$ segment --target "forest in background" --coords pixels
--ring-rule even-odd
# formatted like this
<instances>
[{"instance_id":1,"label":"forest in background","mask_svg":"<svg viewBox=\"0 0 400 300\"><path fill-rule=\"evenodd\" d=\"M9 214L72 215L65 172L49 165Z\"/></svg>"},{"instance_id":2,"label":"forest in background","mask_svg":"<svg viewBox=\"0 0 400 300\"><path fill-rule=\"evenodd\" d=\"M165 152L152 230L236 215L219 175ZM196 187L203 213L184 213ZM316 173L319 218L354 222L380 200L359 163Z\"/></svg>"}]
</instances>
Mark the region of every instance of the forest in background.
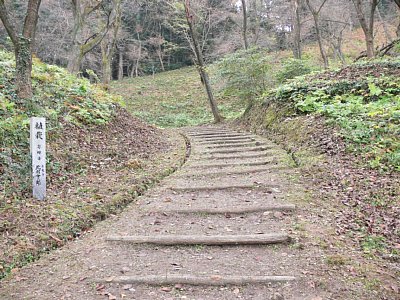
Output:
<instances>
[{"instance_id":1,"label":"forest in background","mask_svg":"<svg viewBox=\"0 0 400 300\"><path fill-rule=\"evenodd\" d=\"M110 0L43 0L41 3L33 53L44 62L65 67L73 73L83 72L94 79L99 78L106 84L112 79L137 76L175 69L193 64L191 39L188 35L183 1L163 0L144 1ZM366 41L372 44L373 50L384 45L373 44L377 32L381 32L384 37L383 44L389 44L399 36L399 3L395 0L368 1L322 0L305 1L299 0L286 1L280 0L192 0L190 3L193 23L206 63L213 62L240 49L256 47L269 51L290 50L296 58L302 58L302 49L311 44L318 44L321 58L320 65L327 67L332 59L345 65L347 59L359 55L348 47L344 49L344 43L349 34L361 26L364 32ZM27 1L9 1L4 1L16 26L22 26L27 6ZM13 46L4 27L0 25L0 45L11 51ZM372 11L375 17L375 24L371 17ZM360 45L354 45L355 49L360 49ZM21 32L21 28L16 28L16 32Z\"/></svg>"}]
</instances>

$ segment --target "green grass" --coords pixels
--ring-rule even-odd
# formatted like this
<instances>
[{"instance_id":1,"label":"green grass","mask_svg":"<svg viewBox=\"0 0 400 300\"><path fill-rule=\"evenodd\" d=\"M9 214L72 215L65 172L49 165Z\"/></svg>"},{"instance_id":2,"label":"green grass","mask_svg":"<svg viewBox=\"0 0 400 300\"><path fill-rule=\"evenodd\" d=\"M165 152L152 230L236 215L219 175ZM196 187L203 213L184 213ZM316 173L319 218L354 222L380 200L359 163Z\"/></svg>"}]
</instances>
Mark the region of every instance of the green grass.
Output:
<instances>
[{"instance_id":1,"label":"green grass","mask_svg":"<svg viewBox=\"0 0 400 300\"><path fill-rule=\"evenodd\" d=\"M211 123L213 119L206 94L198 73L196 69L192 67L156 74L155 76L149 76L126 79L125 80L113 82L112 87L112 91L123 96L126 107L133 114L149 123L163 128L188 126ZM240 116L244 112L245 104L232 97L225 97L218 93L218 83L214 83L214 93L221 113L225 118L230 119Z\"/></svg>"}]
</instances>

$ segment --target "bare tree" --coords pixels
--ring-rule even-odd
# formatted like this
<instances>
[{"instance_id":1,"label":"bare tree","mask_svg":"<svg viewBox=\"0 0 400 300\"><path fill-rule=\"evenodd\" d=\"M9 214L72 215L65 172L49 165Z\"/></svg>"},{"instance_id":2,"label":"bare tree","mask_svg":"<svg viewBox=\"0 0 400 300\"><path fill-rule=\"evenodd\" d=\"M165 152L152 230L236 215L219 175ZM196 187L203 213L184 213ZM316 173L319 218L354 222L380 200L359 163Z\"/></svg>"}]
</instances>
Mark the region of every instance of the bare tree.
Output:
<instances>
[{"instance_id":1,"label":"bare tree","mask_svg":"<svg viewBox=\"0 0 400 300\"><path fill-rule=\"evenodd\" d=\"M384 33L386 38L386 43L388 44L392 42L393 40L393 39L390 33L386 23L378 7L376 9L376 13L383 28Z\"/></svg>"},{"instance_id":2,"label":"bare tree","mask_svg":"<svg viewBox=\"0 0 400 300\"><path fill-rule=\"evenodd\" d=\"M162 35L158 35L148 39L147 43L153 48L156 55L160 63L161 70L164 71L165 71L164 60L164 56L163 45L165 44L165 40Z\"/></svg>"},{"instance_id":3,"label":"bare tree","mask_svg":"<svg viewBox=\"0 0 400 300\"><path fill-rule=\"evenodd\" d=\"M242 5L243 21L243 29L242 27L243 34L242 32L243 36L244 47L247 51L248 47L247 30L247 11L246 2L245 0L241 0Z\"/></svg>"},{"instance_id":4,"label":"bare tree","mask_svg":"<svg viewBox=\"0 0 400 300\"><path fill-rule=\"evenodd\" d=\"M35 37L41 0L29 0L25 17L24 26L23 24L22 34L18 34L16 30L16 23L12 20L9 12L3 0L0 0L0 18L13 44L14 48L16 63L16 74L15 79L17 95L23 99L31 98L33 93L32 92L31 71L32 73L32 47Z\"/></svg>"},{"instance_id":5,"label":"bare tree","mask_svg":"<svg viewBox=\"0 0 400 300\"><path fill-rule=\"evenodd\" d=\"M313 17L317 39L322 59L323 59L324 67L326 70L329 66L329 63L327 55L324 48L320 26L320 21L319 21L321 10L327 1L328 0L323 0L318 9L315 8L311 5L310 0L306 0L306 3Z\"/></svg>"},{"instance_id":6,"label":"bare tree","mask_svg":"<svg viewBox=\"0 0 400 300\"><path fill-rule=\"evenodd\" d=\"M379 0L369 0L365 1L359 0L353 0L354 5L357 13L357 16L365 36L367 55L368 58L372 58L375 56L374 41L374 18L376 10ZM367 2L366 9L364 8L364 3ZM366 10L369 12L364 11Z\"/></svg>"},{"instance_id":7,"label":"bare tree","mask_svg":"<svg viewBox=\"0 0 400 300\"><path fill-rule=\"evenodd\" d=\"M396 33L398 38L400 38L400 21L399 24L398 24ZM394 1L398 7L400 13L400 0L394 0Z\"/></svg>"},{"instance_id":8,"label":"bare tree","mask_svg":"<svg viewBox=\"0 0 400 300\"><path fill-rule=\"evenodd\" d=\"M208 74L205 68L206 67L204 61L203 55L200 48L194 27L193 20L193 16L191 12L190 5L190 0L183 0L185 11L185 15L188 26L188 33L190 37L196 60L196 65L202 80L205 86L212 112L214 117L214 122L218 123L222 121L222 117L221 117L215 100L213 94Z\"/></svg>"},{"instance_id":9,"label":"bare tree","mask_svg":"<svg viewBox=\"0 0 400 300\"><path fill-rule=\"evenodd\" d=\"M111 80L112 75L111 68L111 61L115 51L117 40L121 25L121 21L122 13L121 6L122 0L113 0L112 3L113 8L112 9L112 17L113 21L111 22L110 29L106 36L101 42L102 64L102 80L104 85L108 86Z\"/></svg>"},{"instance_id":10,"label":"bare tree","mask_svg":"<svg viewBox=\"0 0 400 300\"><path fill-rule=\"evenodd\" d=\"M84 33L85 28L87 25L90 16L101 9L103 4L103 0L95 0L91 1L87 0L71 0L73 13L74 25L72 33L72 44L71 55L68 64L68 70L72 73L78 73L79 71L84 57L88 53L102 41L107 32L109 24L109 19L104 23L100 25L98 31L87 37ZM92 23L89 27L93 27Z\"/></svg>"},{"instance_id":11,"label":"bare tree","mask_svg":"<svg viewBox=\"0 0 400 300\"><path fill-rule=\"evenodd\" d=\"M334 58L339 60L344 66L346 63L345 56L342 49L344 38L344 34L347 29L351 26L351 22L353 9L352 3L348 3L344 1L331 1L326 4L322 13L320 21L323 28L323 36L324 38L330 46L332 50Z\"/></svg>"},{"instance_id":12,"label":"bare tree","mask_svg":"<svg viewBox=\"0 0 400 300\"><path fill-rule=\"evenodd\" d=\"M292 0L291 2L292 6L292 10L293 16L292 14L293 24L293 53L295 58L300 59L301 59L302 55L301 42L301 31L300 8L300 0Z\"/></svg>"}]
</instances>

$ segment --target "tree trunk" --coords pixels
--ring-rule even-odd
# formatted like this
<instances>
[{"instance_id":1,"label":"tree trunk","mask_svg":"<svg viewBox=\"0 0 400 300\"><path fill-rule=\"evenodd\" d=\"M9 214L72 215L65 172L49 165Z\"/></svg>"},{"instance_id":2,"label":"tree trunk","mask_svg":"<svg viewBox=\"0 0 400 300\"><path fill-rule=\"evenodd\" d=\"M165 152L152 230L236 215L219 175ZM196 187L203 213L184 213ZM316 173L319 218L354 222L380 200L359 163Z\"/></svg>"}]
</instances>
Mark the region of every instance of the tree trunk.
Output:
<instances>
[{"instance_id":1,"label":"tree trunk","mask_svg":"<svg viewBox=\"0 0 400 300\"><path fill-rule=\"evenodd\" d=\"M104 44L106 43L101 43L102 61L102 83L106 86L108 86L111 80L111 64L110 57L108 52L107 45Z\"/></svg>"},{"instance_id":2,"label":"tree trunk","mask_svg":"<svg viewBox=\"0 0 400 300\"><path fill-rule=\"evenodd\" d=\"M293 10L292 8L293 14L292 18L293 18L294 23L293 30L294 31L293 38L293 52L294 56L297 60L302 58L301 39L301 26L299 8L299 0L293 0L292 2Z\"/></svg>"},{"instance_id":3,"label":"tree trunk","mask_svg":"<svg viewBox=\"0 0 400 300\"><path fill-rule=\"evenodd\" d=\"M353 0L354 5L356 10L358 19L363 30L365 37L367 52L367 57L372 59L375 55L374 42L374 17L378 2L378 0L372 0L370 7L370 18L368 23L362 7L362 0Z\"/></svg>"},{"instance_id":4,"label":"tree trunk","mask_svg":"<svg viewBox=\"0 0 400 300\"><path fill-rule=\"evenodd\" d=\"M160 62L161 70L164 71L165 71L165 70L162 54L162 50L160 45L157 51L156 51Z\"/></svg>"},{"instance_id":5,"label":"tree trunk","mask_svg":"<svg viewBox=\"0 0 400 300\"><path fill-rule=\"evenodd\" d=\"M251 11L250 15L247 9L247 18L248 20L250 16L251 27L251 31L253 35L252 44L257 45L259 39L260 33L260 26L261 21L259 15L259 9L258 5L257 0L250 0L247 2ZM264 6L263 1L264 0L260 0L260 7Z\"/></svg>"},{"instance_id":6,"label":"tree trunk","mask_svg":"<svg viewBox=\"0 0 400 300\"><path fill-rule=\"evenodd\" d=\"M74 1L72 0L73 8L73 18L74 24L72 32L72 43L70 55L67 66L67 68L70 73L77 74L79 71L82 58L80 58L80 48L78 40L78 36L83 26L83 22L80 9L80 2Z\"/></svg>"},{"instance_id":7,"label":"tree trunk","mask_svg":"<svg viewBox=\"0 0 400 300\"><path fill-rule=\"evenodd\" d=\"M371 31L365 33L366 38L367 56L368 58L372 58L375 57L374 40L373 32L369 32Z\"/></svg>"},{"instance_id":8,"label":"tree trunk","mask_svg":"<svg viewBox=\"0 0 400 300\"><path fill-rule=\"evenodd\" d=\"M92 37L83 42L78 39L82 36L82 32L89 16L92 13L101 7L102 1L97 2L94 6L82 6L80 0L71 0L73 11L74 24L72 36L72 47L70 59L67 67L68 71L74 74L78 73L81 67L82 61L86 54L90 52L95 47L100 44L103 39L107 33L109 29L109 27L115 25L110 23L110 21L108 18L107 22L102 24L102 26L97 33L93 34ZM119 4L112 3L114 7Z\"/></svg>"},{"instance_id":9,"label":"tree trunk","mask_svg":"<svg viewBox=\"0 0 400 300\"><path fill-rule=\"evenodd\" d=\"M399 39L400 37L400 22L399 22L397 27L396 34ZM400 0L394 0L398 8L398 12L400 15Z\"/></svg>"},{"instance_id":10,"label":"tree trunk","mask_svg":"<svg viewBox=\"0 0 400 300\"><path fill-rule=\"evenodd\" d=\"M186 17L189 29L189 34L192 40L195 57L196 57L197 67L201 77L203 79L206 90L211 108L214 118L215 123L218 123L222 121L222 117L220 115L218 107L214 98L211 86L208 75L205 69L205 65L203 57L199 47L193 26L192 20L192 16L190 13L190 0L184 0L185 11L186 13Z\"/></svg>"},{"instance_id":11,"label":"tree trunk","mask_svg":"<svg viewBox=\"0 0 400 300\"><path fill-rule=\"evenodd\" d=\"M138 31L137 35L139 43L139 51L137 59L135 65L135 76L137 77L139 76L138 72L140 64L141 57L142 53L142 41L141 41L139 32Z\"/></svg>"},{"instance_id":12,"label":"tree trunk","mask_svg":"<svg viewBox=\"0 0 400 300\"><path fill-rule=\"evenodd\" d=\"M121 23L121 0L113 0L112 5L113 3L113 9L111 13L113 19L109 27L113 29L112 33L106 34L107 38L103 38L100 43L101 47L102 57L102 66L103 76L102 80L104 85L108 86L112 78L112 66L111 64L114 53L116 46L119 31Z\"/></svg>"},{"instance_id":13,"label":"tree trunk","mask_svg":"<svg viewBox=\"0 0 400 300\"><path fill-rule=\"evenodd\" d=\"M18 44L13 47L15 47L16 69L16 73L15 82L17 90L18 97L22 99L27 99L31 98L33 94L32 89L31 73L32 71L32 60L31 43L30 39L21 36L19 39Z\"/></svg>"},{"instance_id":14,"label":"tree trunk","mask_svg":"<svg viewBox=\"0 0 400 300\"><path fill-rule=\"evenodd\" d=\"M396 34L399 39L400 37L400 21L397 27Z\"/></svg>"},{"instance_id":15,"label":"tree trunk","mask_svg":"<svg viewBox=\"0 0 400 300\"><path fill-rule=\"evenodd\" d=\"M111 79L112 74L111 73L111 64L109 60L108 59L104 59L102 63L103 72L103 76L102 80L104 85L107 86L109 86Z\"/></svg>"},{"instance_id":16,"label":"tree trunk","mask_svg":"<svg viewBox=\"0 0 400 300\"><path fill-rule=\"evenodd\" d=\"M244 47L246 51L248 48L247 30L247 11L246 2L245 0L241 0L242 5L243 19L243 30L242 28Z\"/></svg>"},{"instance_id":17,"label":"tree trunk","mask_svg":"<svg viewBox=\"0 0 400 300\"><path fill-rule=\"evenodd\" d=\"M71 52L67 67L67 69L70 73L75 74L77 74L80 70L83 58L83 57L81 54L80 48L79 44L76 44L71 47Z\"/></svg>"},{"instance_id":18,"label":"tree trunk","mask_svg":"<svg viewBox=\"0 0 400 300\"><path fill-rule=\"evenodd\" d=\"M138 71L139 69L140 62L140 58L137 58L135 65L135 69L134 67L135 71L135 77L138 77L139 75Z\"/></svg>"},{"instance_id":19,"label":"tree trunk","mask_svg":"<svg viewBox=\"0 0 400 300\"><path fill-rule=\"evenodd\" d=\"M322 8L326 1L326 0L323 2L318 10L315 10L310 3L310 0L306 0L307 5L311 12L314 20L315 27L317 38L318 43L322 59L323 59L324 68L327 69L329 66L329 62L323 44L319 23L319 18L320 12Z\"/></svg>"},{"instance_id":20,"label":"tree trunk","mask_svg":"<svg viewBox=\"0 0 400 300\"><path fill-rule=\"evenodd\" d=\"M118 55L119 57L119 62L118 66L119 64L118 71L118 80L122 80L123 78L123 65L124 67L123 61L124 63L123 58L123 48L121 47L120 46Z\"/></svg>"},{"instance_id":21,"label":"tree trunk","mask_svg":"<svg viewBox=\"0 0 400 300\"><path fill-rule=\"evenodd\" d=\"M386 44L388 44L392 42L393 40L391 36L386 23L382 17L382 16L377 6L376 11L377 15L383 27L385 36L386 38Z\"/></svg>"},{"instance_id":22,"label":"tree trunk","mask_svg":"<svg viewBox=\"0 0 400 300\"><path fill-rule=\"evenodd\" d=\"M22 33L20 36L16 31L16 25L12 21L5 5L4 0L0 0L0 18L13 44L16 63L16 72L15 76L16 92L19 98L23 99L27 99L33 96L31 76L32 68L32 46L34 41L39 13L39 8L41 4L41 0L29 0L23 27Z\"/></svg>"}]
</instances>

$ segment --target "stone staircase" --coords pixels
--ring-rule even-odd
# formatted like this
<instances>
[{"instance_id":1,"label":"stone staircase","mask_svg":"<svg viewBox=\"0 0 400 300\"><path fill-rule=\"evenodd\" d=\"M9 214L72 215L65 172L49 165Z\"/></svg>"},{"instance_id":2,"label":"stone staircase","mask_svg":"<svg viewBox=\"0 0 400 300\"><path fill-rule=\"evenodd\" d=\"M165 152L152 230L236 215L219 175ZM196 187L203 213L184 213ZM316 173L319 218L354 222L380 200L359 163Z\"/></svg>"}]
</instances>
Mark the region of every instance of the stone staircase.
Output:
<instances>
[{"instance_id":1,"label":"stone staircase","mask_svg":"<svg viewBox=\"0 0 400 300\"><path fill-rule=\"evenodd\" d=\"M259 137L217 127L189 128L183 133L189 137L192 152L188 161L182 169L166 181L161 193L149 197L142 205L142 215L159 216L159 220L140 232L126 228L105 239L119 247L142 247L156 252L142 259L154 259L155 254L160 264L154 269L143 268L140 273L121 274L98 280L99 283L107 284L113 295L124 295L124 290L137 289L137 285L145 287L142 296L133 299L232 299L232 297L247 299L304 299L296 290L298 271L295 267L296 259L287 253L291 243L288 227L290 217L296 210L295 205L284 202L280 196L283 192L282 178L276 172L285 168L280 161L283 156L282 151L273 144ZM171 258L177 261L172 264ZM169 262L171 266L163 266ZM151 292L153 286L156 292ZM174 269L175 265L182 266ZM163 294L156 294L161 290Z\"/></svg>"}]
</instances>

